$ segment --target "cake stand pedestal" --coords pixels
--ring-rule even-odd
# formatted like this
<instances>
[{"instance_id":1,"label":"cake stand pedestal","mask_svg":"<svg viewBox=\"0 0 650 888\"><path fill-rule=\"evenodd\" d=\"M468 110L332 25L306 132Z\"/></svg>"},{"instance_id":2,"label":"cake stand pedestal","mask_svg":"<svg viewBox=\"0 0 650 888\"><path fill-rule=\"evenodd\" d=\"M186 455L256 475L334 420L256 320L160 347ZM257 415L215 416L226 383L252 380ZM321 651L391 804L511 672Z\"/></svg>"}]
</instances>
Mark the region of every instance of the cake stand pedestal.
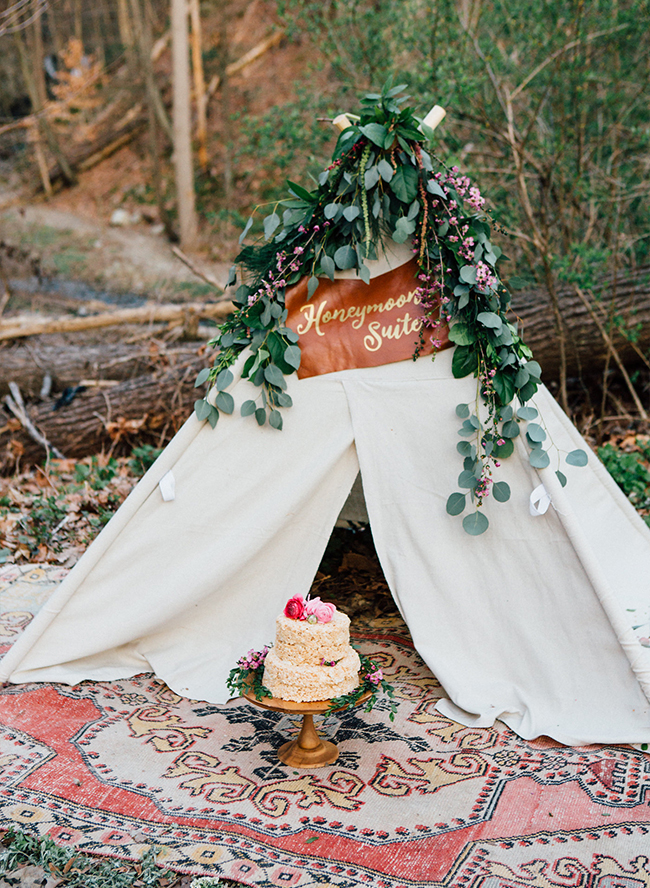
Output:
<instances>
[{"instance_id":1,"label":"cake stand pedestal","mask_svg":"<svg viewBox=\"0 0 650 888\"><path fill-rule=\"evenodd\" d=\"M321 738L316 731L313 720L314 715L323 714L331 708L331 701L295 702L267 696L259 701L251 690L242 694L248 701L262 708L294 715L302 714L303 720L299 736L294 740L284 743L277 751L278 759L289 767L311 769L333 764L338 757L338 748L336 744ZM371 695L369 690L357 700L357 705L367 700Z\"/></svg>"}]
</instances>

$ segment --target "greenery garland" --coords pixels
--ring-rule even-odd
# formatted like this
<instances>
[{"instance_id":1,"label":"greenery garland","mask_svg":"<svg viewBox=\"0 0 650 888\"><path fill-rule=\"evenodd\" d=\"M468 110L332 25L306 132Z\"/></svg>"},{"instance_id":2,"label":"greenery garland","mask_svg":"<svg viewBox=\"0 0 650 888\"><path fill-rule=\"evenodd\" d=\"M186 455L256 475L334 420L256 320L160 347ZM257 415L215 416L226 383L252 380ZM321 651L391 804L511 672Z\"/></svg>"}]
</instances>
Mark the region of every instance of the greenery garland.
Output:
<instances>
[{"instance_id":1,"label":"greenery garland","mask_svg":"<svg viewBox=\"0 0 650 888\"><path fill-rule=\"evenodd\" d=\"M260 395L241 404L241 414L254 416L258 424L282 429L281 408L292 406L285 378L300 367L298 335L286 325L285 290L307 275L309 299L324 276L334 281L335 270L356 269L358 276L368 284L371 275L365 261L377 258L388 241L410 243L418 266L418 294L424 309L424 320L413 358L420 354L427 338L436 348L442 326L449 324L449 339L456 345L452 366L454 377L476 376L476 398L472 404L459 404L456 411L462 423L457 449L464 462L456 491L447 500L447 513L458 516L466 509L468 496L476 508L463 518L463 528L472 535L482 534L490 523L480 508L490 492L499 503L510 499L508 483L493 480L493 470L513 452L521 421L525 421L530 464L537 469L547 467L551 460L543 445L547 435L530 400L540 385L541 368L506 315L511 299L496 269L503 252L491 241L489 220L481 192L455 167L450 169L424 146L433 133L408 107L401 107L403 86L386 85L381 93L364 96L360 115L339 135L332 162L318 177L318 187L311 191L289 181L290 197L277 203L263 221L264 241L243 247L230 273L229 286L237 284L239 265L242 279L235 293L236 312L224 322L210 344L220 349L213 368L201 371L195 384L214 383L217 396L196 401L196 416L216 426L220 413L233 413L235 404L227 389L235 378L230 368L245 348L250 352L241 374L260 388ZM570 465L586 465L586 454L579 450L566 455ZM251 216L239 240L242 245L254 221ZM567 478L558 470L561 484Z\"/></svg>"},{"instance_id":2,"label":"greenery garland","mask_svg":"<svg viewBox=\"0 0 650 888\"><path fill-rule=\"evenodd\" d=\"M325 715L354 707L366 693L370 693L363 711L370 712L376 704L381 693L386 694L390 701L389 720L394 720L397 705L393 702L394 688L387 682L379 665L364 655L359 653L361 665L359 676L359 685L349 694L332 699ZM270 647L266 646L258 652L252 650L238 660L237 665L230 672L226 683L228 688L234 696L241 696L252 691L256 700L260 701L267 697L272 697L271 692L263 685L264 663ZM335 665L336 661L322 665Z\"/></svg>"}]
</instances>

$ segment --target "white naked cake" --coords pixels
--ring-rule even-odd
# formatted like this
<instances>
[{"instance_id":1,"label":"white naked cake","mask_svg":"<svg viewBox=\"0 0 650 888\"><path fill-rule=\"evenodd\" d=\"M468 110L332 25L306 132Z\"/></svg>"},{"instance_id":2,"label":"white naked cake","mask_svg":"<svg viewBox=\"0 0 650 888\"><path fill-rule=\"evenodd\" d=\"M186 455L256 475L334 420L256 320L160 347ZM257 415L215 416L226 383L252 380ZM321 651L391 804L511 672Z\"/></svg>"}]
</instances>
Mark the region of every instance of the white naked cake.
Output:
<instances>
[{"instance_id":1,"label":"white naked cake","mask_svg":"<svg viewBox=\"0 0 650 888\"><path fill-rule=\"evenodd\" d=\"M274 697L288 701L305 702L324 700L348 694L358 686L359 656L349 643L350 619L331 604L323 603L317 598L307 601L296 595L287 605L283 614L277 618L275 644L266 657L262 682Z\"/></svg>"}]
</instances>

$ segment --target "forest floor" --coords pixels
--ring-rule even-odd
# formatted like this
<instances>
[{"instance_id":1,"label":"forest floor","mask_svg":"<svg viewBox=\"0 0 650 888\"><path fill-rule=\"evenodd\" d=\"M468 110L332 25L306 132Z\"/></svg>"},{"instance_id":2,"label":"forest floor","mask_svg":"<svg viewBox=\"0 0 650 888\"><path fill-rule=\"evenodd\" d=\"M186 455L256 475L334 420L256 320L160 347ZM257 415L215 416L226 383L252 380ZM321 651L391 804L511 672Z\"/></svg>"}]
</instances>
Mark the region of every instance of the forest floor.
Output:
<instances>
[{"instance_id":1,"label":"forest floor","mask_svg":"<svg viewBox=\"0 0 650 888\"><path fill-rule=\"evenodd\" d=\"M14 177L0 169L0 240L12 253L7 273L10 278L29 278L36 264L47 278L83 281L94 289L111 293L128 293L164 301L181 301L200 298L216 293L173 254L171 246L158 220L155 207L133 201L126 196L138 187L138 158L127 145L101 167L84 174L75 188L60 192L46 202L19 188ZM225 286L230 263L210 258L210 244L200 240L195 259L198 266ZM9 301L5 314L19 310L22 299ZM122 211L123 225L112 225L111 219L116 209ZM124 170L121 187L115 192L115 177L120 169Z\"/></svg>"}]
</instances>

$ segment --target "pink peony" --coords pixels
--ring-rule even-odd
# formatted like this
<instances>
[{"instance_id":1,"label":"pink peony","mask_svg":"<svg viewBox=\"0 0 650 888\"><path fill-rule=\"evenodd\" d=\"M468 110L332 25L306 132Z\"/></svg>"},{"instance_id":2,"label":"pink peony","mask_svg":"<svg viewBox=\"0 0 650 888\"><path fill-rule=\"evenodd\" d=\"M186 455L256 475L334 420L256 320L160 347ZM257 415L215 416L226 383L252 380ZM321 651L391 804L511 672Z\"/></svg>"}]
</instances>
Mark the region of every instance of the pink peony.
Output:
<instances>
[{"instance_id":1,"label":"pink peony","mask_svg":"<svg viewBox=\"0 0 650 888\"><path fill-rule=\"evenodd\" d=\"M284 610L284 615L289 618L299 620L304 619L306 615L305 605L305 601L303 597L299 595L294 595L287 603Z\"/></svg>"},{"instance_id":2,"label":"pink peony","mask_svg":"<svg viewBox=\"0 0 650 888\"><path fill-rule=\"evenodd\" d=\"M321 602L320 596L306 602L305 607L305 613L307 617L314 615L319 623L327 623L331 621L336 611L336 606L330 603Z\"/></svg>"}]
</instances>

